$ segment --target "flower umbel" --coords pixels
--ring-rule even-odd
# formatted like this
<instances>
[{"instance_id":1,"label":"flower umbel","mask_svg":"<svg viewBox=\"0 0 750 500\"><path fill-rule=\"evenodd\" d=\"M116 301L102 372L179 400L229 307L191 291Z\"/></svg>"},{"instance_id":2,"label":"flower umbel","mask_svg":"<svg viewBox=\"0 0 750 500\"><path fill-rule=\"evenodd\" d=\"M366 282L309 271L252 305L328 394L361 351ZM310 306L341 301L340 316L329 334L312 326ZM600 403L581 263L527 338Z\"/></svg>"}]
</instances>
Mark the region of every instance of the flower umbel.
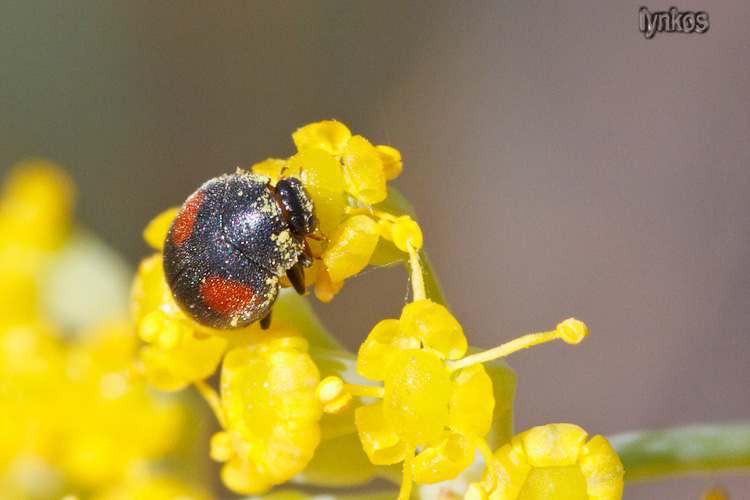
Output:
<instances>
[{"instance_id":1,"label":"flower umbel","mask_svg":"<svg viewBox=\"0 0 750 500\"><path fill-rule=\"evenodd\" d=\"M361 485L378 476L400 485L400 500L410 498L415 482L420 498L483 500L577 499L617 500L622 495L624 463L630 481L744 468L750 463L750 422L703 424L588 439L586 432L572 424L549 424L512 436L515 375L501 358L514 352L558 337L574 345L589 333L582 322L568 318L551 331L526 335L485 352L470 348L461 325L445 305L423 250L423 236L407 200L386 184L402 170L400 153L388 146L375 146L337 122L327 121L306 126L292 134L298 152L288 159L270 159L253 166L255 183L272 195L286 223L291 199L275 194L301 182L314 200L318 220L295 217L305 256L291 278L271 276L303 293L303 285L312 285L320 301L331 301L345 280L368 266L406 263L413 293L398 318L378 321L356 355L344 351L316 317L306 299L286 289L279 292L270 329L262 331L259 325L220 331L199 325L175 304L162 267L162 246L177 209L166 210L145 229L144 238L157 252L142 262L132 288L133 325L122 314L130 271L120 259L84 229L70 222L74 189L61 169L43 159L24 162L9 175L0 195L0 409L0 499L61 498L68 500L103 500L189 498L209 500L209 494L183 480L205 470L206 454L194 443L210 441L210 457L222 463L223 484L239 494L261 494L286 481L328 489ZM211 409L221 429L196 437L202 410ZM193 386L205 400L186 409L190 398L155 391L144 382L169 392ZM301 500L312 496L299 490L281 489L263 498ZM230 286L216 295L220 302L238 299ZM384 500L397 496L393 487L366 498ZM714 487L703 498L729 498L727 491ZM211 251L210 241L198 241L194 248ZM191 223L190 211L182 220L184 236ZM290 174L298 179L267 188ZM305 195L306 214L315 214ZM204 278L196 272L192 286ZM221 377L212 377L221 365Z\"/></svg>"},{"instance_id":2,"label":"flower umbel","mask_svg":"<svg viewBox=\"0 0 750 500\"><path fill-rule=\"evenodd\" d=\"M443 305L422 298L404 306L400 319L383 320L376 325L360 349L357 361L357 373L371 380L383 382L383 388L339 383L334 379L327 379L319 388L326 410L335 413L347 402L346 391L354 395L379 398L383 400L355 409L355 422L365 451L373 463L385 465L404 461L400 499L409 498L412 481L423 484L430 484L454 478L473 462L475 448L480 451L491 468L494 462L490 448L485 439L491 428L495 403L493 385L482 364L535 344L558 338L572 344L580 342L588 333L584 323L574 319L563 321L554 331L527 335L497 348L465 357L468 345L460 324ZM421 277L422 271L412 245L413 236L402 242L412 256L412 276ZM414 279L414 297L424 297L422 280Z\"/></svg>"},{"instance_id":3,"label":"flower umbel","mask_svg":"<svg viewBox=\"0 0 750 500\"><path fill-rule=\"evenodd\" d=\"M159 252L142 262L133 289L133 311L141 339L148 344L140 350L141 369L155 386L173 391L194 384L214 412L222 428L211 440L211 456L222 463L223 484L241 494L259 494L294 477L312 484L345 485L366 481L378 472L388 475L386 466L402 462L400 500L409 498L413 483L433 484L457 477L471 465L478 450L487 465L487 478L501 474L501 464L490 449L508 442L512 433L512 408L516 377L499 359L515 351L558 338L575 345L589 333L582 321L567 319L553 331L527 335L491 350L471 353L461 325L428 286L422 260L423 233L415 220L405 213L407 205L385 185L402 171L401 155L394 148L373 145L334 120L304 126L292 135L298 152L288 159L268 159L251 167L254 174L265 176L273 188L281 178L298 178L313 201L318 227L304 240L312 265L304 270L304 286L313 285L315 295L323 302L331 301L346 279L356 275L370 263L406 262L410 271L413 300L405 305L399 318L379 321L360 348L356 361L356 375L345 367L351 361L342 353L324 351L336 342L321 341L320 328L285 312L263 331L256 324L236 330L215 330L197 324L181 311L170 294L161 265L163 240L177 209L168 210L152 221L143 236ZM218 393L205 380L222 364L221 384ZM501 487L484 482L478 492L494 495ZM291 283L282 275L280 284L288 287ZM356 463L361 472L350 469Z\"/></svg>"}]
</instances>

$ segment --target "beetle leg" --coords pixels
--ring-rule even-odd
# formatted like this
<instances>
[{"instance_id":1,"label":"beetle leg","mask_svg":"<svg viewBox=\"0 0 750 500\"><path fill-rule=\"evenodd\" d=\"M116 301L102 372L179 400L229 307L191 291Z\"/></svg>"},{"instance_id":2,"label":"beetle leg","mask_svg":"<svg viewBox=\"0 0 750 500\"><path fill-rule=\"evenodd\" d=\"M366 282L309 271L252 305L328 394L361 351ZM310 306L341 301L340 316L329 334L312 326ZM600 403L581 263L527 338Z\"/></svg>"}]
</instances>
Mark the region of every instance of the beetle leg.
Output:
<instances>
[{"instance_id":1,"label":"beetle leg","mask_svg":"<svg viewBox=\"0 0 750 500\"><path fill-rule=\"evenodd\" d=\"M313 259L312 257L305 254L301 254L298 258L298 264L300 265L304 268L308 268L312 265Z\"/></svg>"},{"instance_id":2,"label":"beetle leg","mask_svg":"<svg viewBox=\"0 0 750 500\"><path fill-rule=\"evenodd\" d=\"M313 256L312 251L306 239L303 238L304 245L303 252L299 254L298 259L298 263L304 267L304 268L308 268L312 265L313 261Z\"/></svg>"},{"instance_id":3,"label":"beetle leg","mask_svg":"<svg viewBox=\"0 0 750 500\"><path fill-rule=\"evenodd\" d=\"M265 330L269 328L271 323L272 311L272 309L259 321L261 329Z\"/></svg>"},{"instance_id":4,"label":"beetle leg","mask_svg":"<svg viewBox=\"0 0 750 500\"><path fill-rule=\"evenodd\" d=\"M286 274L291 283L298 294L304 295L306 290L304 272L299 262L287 270Z\"/></svg>"},{"instance_id":5,"label":"beetle leg","mask_svg":"<svg viewBox=\"0 0 750 500\"><path fill-rule=\"evenodd\" d=\"M313 234L309 234L304 237L309 238L318 241L330 241L328 237L327 237L321 233L320 235Z\"/></svg>"}]
</instances>

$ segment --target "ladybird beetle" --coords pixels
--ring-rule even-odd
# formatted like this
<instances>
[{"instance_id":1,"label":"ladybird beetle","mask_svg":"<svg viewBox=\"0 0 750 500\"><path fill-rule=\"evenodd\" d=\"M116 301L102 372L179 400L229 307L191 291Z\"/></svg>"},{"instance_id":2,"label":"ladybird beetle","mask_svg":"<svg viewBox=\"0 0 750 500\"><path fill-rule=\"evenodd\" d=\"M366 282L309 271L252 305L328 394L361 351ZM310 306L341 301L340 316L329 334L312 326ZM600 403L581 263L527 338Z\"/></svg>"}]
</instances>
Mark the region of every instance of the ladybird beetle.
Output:
<instances>
[{"instance_id":1,"label":"ladybird beetle","mask_svg":"<svg viewBox=\"0 0 750 500\"><path fill-rule=\"evenodd\" d=\"M182 310L200 324L217 329L241 328L259 320L264 329L270 325L271 309L278 293L280 277L286 273L298 294L305 294L303 267L309 267L312 261L304 237L315 230L317 222L312 201L299 180L293 177L281 179L274 188L269 178L237 169L237 173L222 175L206 182L186 200L173 221L167 234L164 247L163 264L166 279L175 300Z\"/></svg>"}]
</instances>

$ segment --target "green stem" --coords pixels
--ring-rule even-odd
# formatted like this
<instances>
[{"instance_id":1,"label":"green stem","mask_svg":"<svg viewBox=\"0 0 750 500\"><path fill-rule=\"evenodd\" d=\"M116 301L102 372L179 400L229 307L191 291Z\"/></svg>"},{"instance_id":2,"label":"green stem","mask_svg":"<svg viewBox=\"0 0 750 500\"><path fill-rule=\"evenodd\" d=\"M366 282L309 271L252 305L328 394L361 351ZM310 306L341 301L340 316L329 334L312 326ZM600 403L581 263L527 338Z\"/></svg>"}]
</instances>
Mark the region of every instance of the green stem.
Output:
<instances>
[{"instance_id":1,"label":"green stem","mask_svg":"<svg viewBox=\"0 0 750 500\"><path fill-rule=\"evenodd\" d=\"M422 251L422 264L424 276L424 283L427 297L433 301L447 307L447 305L439 283L435 274L432 269L429 259L424 251Z\"/></svg>"},{"instance_id":2,"label":"green stem","mask_svg":"<svg viewBox=\"0 0 750 500\"><path fill-rule=\"evenodd\" d=\"M608 439L622 461L625 471L625 479L628 483L662 479L668 476L701 473L734 472L750 474L750 420L724 424L702 424L652 431L639 431L615 435Z\"/></svg>"}]
</instances>

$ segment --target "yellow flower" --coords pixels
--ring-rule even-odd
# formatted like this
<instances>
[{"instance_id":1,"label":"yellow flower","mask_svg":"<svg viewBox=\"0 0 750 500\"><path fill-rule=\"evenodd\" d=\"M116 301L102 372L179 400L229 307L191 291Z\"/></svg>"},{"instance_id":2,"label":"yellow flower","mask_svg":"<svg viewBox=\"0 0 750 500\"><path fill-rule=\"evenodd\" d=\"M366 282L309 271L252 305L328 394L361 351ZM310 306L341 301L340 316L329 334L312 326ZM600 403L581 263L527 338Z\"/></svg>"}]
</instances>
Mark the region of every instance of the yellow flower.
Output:
<instances>
[{"instance_id":1,"label":"yellow flower","mask_svg":"<svg viewBox=\"0 0 750 500\"><path fill-rule=\"evenodd\" d=\"M347 192L363 203L370 205L382 202L386 197L386 181L396 178L402 170L401 157L399 151L387 146L373 146L362 136L353 136L347 127L337 121L324 121L305 126L292 134L295 144L300 152L317 149L325 151L334 156L344 168L344 179Z\"/></svg>"},{"instance_id":2,"label":"yellow flower","mask_svg":"<svg viewBox=\"0 0 750 500\"><path fill-rule=\"evenodd\" d=\"M4 183L0 201L0 238L26 247L44 250L55 250L59 248L67 234L70 224L70 216L73 205L73 186L67 175L56 165L45 160L28 160L16 165Z\"/></svg>"},{"instance_id":3,"label":"yellow flower","mask_svg":"<svg viewBox=\"0 0 750 500\"><path fill-rule=\"evenodd\" d=\"M130 368L136 349L137 338L131 328L124 324L115 324L87 332L71 343L63 344L54 330L37 325L16 326L0 330L0 403L4 411L0 413L0 472L7 466L43 462L75 489L98 489L119 481L132 469L145 461L161 458L172 449L181 430L182 414L176 403L165 400L154 401L148 393L143 381L133 375ZM24 491L35 486L20 484L19 488Z\"/></svg>"},{"instance_id":4,"label":"yellow flower","mask_svg":"<svg viewBox=\"0 0 750 500\"><path fill-rule=\"evenodd\" d=\"M64 266L75 265L91 246L84 237L68 238L73 200L71 182L59 168L49 162L35 160L22 163L8 176L0 200L0 366L0 498L61 498L67 491L84 492L94 496L149 466L149 461L161 459L171 451L182 429L183 415L175 401L163 397L155 399L132 367L139 339L131 325L119 322L93 327L91 322L70 321L40 289L47 293L53 280L65 275ZM73 294L59 299L74 302L81 296ZM72 304L68 311L92 304ZM71 326L84 327L85 331L72 330ZM115 275L104 273L105 280Z\"/></svg>"},{"instance_id":5,"label":"yellow flower","mask_svg":"<svg viewBox=\"0 0 750 500\"><path fill-rule=\"evenodd\" d=\"M555 338L562 338L571 343L578 343L587 333L584 325L576 320L565 320L555 331L528 335L500 347L466 357L467 343L461 326L445 307L423 298L405 306L399 319L384 320L377 324L360 349L357 361L357 372L366 378L383 381L383 388L344 383L341 390L348 390L354 395L376 397L382 400L355 409L355 421L365 452L374 464L385 465L404 461L403 480L400 498L407 498L413 481L423 484L430 484L454 478L473 462L475 447L490 461L491 453L485 438L492 426L495 397L492 381L481 364L519 349ZM328 406L343 398L335 389L336 384L326 379L318 392L328 411L339 411L337 404L330 410ZM511 399L514 392L511 387L505 394ZM500 401L502 407L508 406L506 401Z\"/></svg>"},{"instance_id":6,"label":"yellow flower","mask_svg":"<svg viewBox=\"0 0 750 500\"><path fill-rule=\"evenodd\" d=\"M53 252L61 246L68 233L70 224L69 217L73 203L73 189L70 180L58 166L42 160L29 160L16 165L5 180L0 198L0 293L0 327L17 323L26 324L38 318L38 282Z\"/></svg>"},{"instance_id":7,"label":"yellow flower","mask_svg":"<svg viewBox=\"0 0 750 500\"><path fill-rule=\"evenodd\" d=\"M586 443L587 433L579 427L571 424L550 424L531 429L516 436L494 454L494 460L488 463L480 484L472 485L466 495L466 500L478 500L484 498L491 500L540 500L553 498L563 500L618 500L622 497L623 485L623 467L618 457L606 439L601 436L595 436Z\"/></svg>"},{"instance_id":8,"label":"yellow flower","mask_svg":"<svg viewBox=\"0 0 750 500\"><path fill-rule=\"evenodd\" d=\"M320 380L318 369L307 352L308 344L295 329L276 320L267 331L246 339L246 343L229 351L223 361L221 381L221 399L219 412L225 429L212 438L212 458L226 463L222 469L222 479L226 486L238 493L253 494L261 493L291 478L307 465L320 441L320 419L323 409L314 391Z\"/></svg>"},{"instance_id":9,"label":"yellow flower","mask_svg":"<svg viewBox=\"0 0 750 500\"><path fill-rule=\"evenodd\" d=\"M427 299L407 304L399 320L383 320L374 328L359 351L357 370L360 374L373 380L384 380L383 400L357 409L355 420L365 450L374 464L391 464L408 459L415 482L431 483L454 478L472 462L474 455L474 443L490 431L494 401L491 381L480 364L463 369L453 380L446 360L460 358L466 352L467 344L460 325L445 307ZM424 446L423 451L413 458L415 447Z\"/></svg>"},{"instance_id":10,"label":"yellow flower","mask_svg":"<svg viewBox=\"0 0 750 500\"><path fill-rule=\"evenodd\" d=\"M55 399L56 408L52 415L59 423L56 438L56 462L71 482L87 488L97 488L121 480L130 469L143 461L161 458L172 449L180 433L183 419L182 411L176 403L165 399L153 400L142 380L130 369L137 349L137 336L127 324L114 324L86 334L69 350L65 369L68 379Z\"/></svg>"},{"instance_id":11,"label":"yellow flower","mask_svg":"<svg viewBox=\"0 0 750 500\"><path fill-rule=\"evenodd\" d=\"M332 282L341 282L359 272L367 266L377 244L380 233L378 226L373 219L365 215L355 215L339 225L332 235L328 247L322 256L323 261Z\"/></svg>"}]
</instances>

